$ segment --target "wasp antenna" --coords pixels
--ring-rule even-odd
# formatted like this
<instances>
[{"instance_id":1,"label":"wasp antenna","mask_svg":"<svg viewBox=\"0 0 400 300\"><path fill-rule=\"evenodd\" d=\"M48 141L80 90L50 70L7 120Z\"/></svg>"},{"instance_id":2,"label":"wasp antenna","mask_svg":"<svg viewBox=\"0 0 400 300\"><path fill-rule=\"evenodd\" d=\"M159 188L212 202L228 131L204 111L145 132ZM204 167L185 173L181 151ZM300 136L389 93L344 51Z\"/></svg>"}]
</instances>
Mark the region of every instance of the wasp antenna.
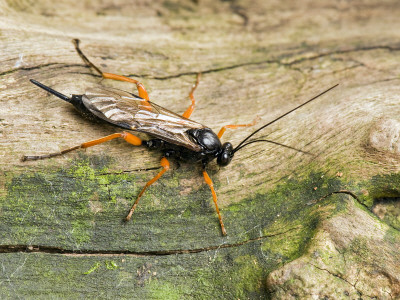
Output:
<instances>
[{"instance_id":1,"label":"wasp antenna","mask_svg":"<svg viewBox=\"0 0 400 300\"><path fill-rule=\"evenodd\" d=\"M259 142L266 142L281 146L287 148L294 150L298 152L300 152L308 155L315 156L315 155L309 152L299 149L283 144L270 140L262 139L258 139L260 140L254 140L250 141L245 144L241 145L241 146L236 148L233 152L234 153L238 151L244 147L250 144L251 144Z\"/></svg>"},{"instance_id":2,"label":"wasp antenna","mask_svg":"<svg viewBox=\"0 0 400 300\"><path fill-rule=\"evenodd\" d=\"M318 98L329 91L338 86L340 84L337 84L333 86L324 91L317 95L300 105L287 112L273 120L256 130L248 136L241 142L239 144L233 151L235 152L240 149L243 144L251 137L263 129L270 125L286 116L292 112L298 109L314 100Z\"/></svg>"},{"instance_id":3,"label":"wasp antenna","mask_svg":"<svg viewBox=\"0 0 400 300\"><path fill-rule=\"evenodd\" d=\"M60 93L61 92L56 91L45 85L33 79L30 79L31 82L37 86L58 97L63 100L67 102L71 102L71 99L65 95Z\"/></svg>"}]
</instances>

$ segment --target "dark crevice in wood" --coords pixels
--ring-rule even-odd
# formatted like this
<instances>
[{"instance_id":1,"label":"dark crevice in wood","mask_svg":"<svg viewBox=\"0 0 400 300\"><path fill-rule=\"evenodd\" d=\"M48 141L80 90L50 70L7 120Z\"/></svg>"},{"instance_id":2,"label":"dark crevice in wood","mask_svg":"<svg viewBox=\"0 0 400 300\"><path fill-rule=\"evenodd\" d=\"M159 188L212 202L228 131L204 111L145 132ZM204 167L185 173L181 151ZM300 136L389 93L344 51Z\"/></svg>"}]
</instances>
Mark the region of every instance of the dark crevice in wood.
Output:
<instances>
[{"instance_id":1,"label":"dark crevice in wood","mask_svg":"<svg viewBox=\"0 0 400 300\"><path fill-rule=\"evenodd\" d=\"M363 294L360 290L356 288L356 284L358 280L358 278L355 284L353 284L344 278L339 274L334 273L325 268L321 268L311 263L310 263L312 266L319 270L326 272L335 277L345 282L354 288L360 296L360 297L364 295Z\"/></svg>"},{"instance_id":2,"label":"dark crevice in wood","mask_svg":"<svg viewBox=\"0 0 400 300\"><path fill-rule=\"evenodd\" d=\"M358 198L357 195L352 192L348 190L338 190L340 191L336 191L329 193L326 195L318 199L311 201L307 204L312 205L313 205L329 197L334 194L347 194L351 196L353 198L368 211L371 212L371 209Z\"/></svg>"},{"instance_id":3,"label":"dark crevice in wood","mask_svg":"<svg viewBox=\"0 0 400 300\"><path fill-rule=\"evenodd\" d=\"M196 71L184 72L166 76L153 76L145 74L130 74L124 76L131 77L142 78L146 78L158 80L167 80L184 76L189 76L196 75L199 73L205 74L225 71L242 67L254 65L271 64L278 64L283 66L290 67L298 63L306 61L310 61L324 57L337 54L344 54L354 52L364 51L379 50L387 50L391 52L395 51L399 51L400 49L397 45L394 46L388 45L362 47L344 50L337 50L323 53L308 57L304 57L293 60L288 62L284 62L278 59L272 60L265 60L254 62L247 62L223 67L204 70L200 71ZM0 73L0 76L10 74L20 70L24 70L29 71L55 65L60 65L60 68L75 67L80 67L83 65L77 64L70 64L52 63L41 65L31 67L23 67L14 69ZM72 72L74 73L94 76L97 77L102 77L96 74L80 72Z\"/></svg>"},{"instance_id":4,"label":"dark crevice in wood","mask_svg":"<svg viewBox=\"0 0 400 300\"><path fill-rule=\"evenodd\" d=\"M60 247L36 245L0 245L0 253L15 253L19 252L26 253L39 253L58 254L80 256L94 255L101 256L109 256L122 255L139 257L150 256L161 256L183 254L187 254L198 253L241 246L253 242L286 234L289 232L299 229L300 225L289 229L283 232L262 236L231 244L225 243L218 245L201 248L187 249L164 250L144 251L116 250L77 250L60 248Z\"/></svg>"},{"instance_id":5,"label":"dark crevice in wood","mask_svg":"<svg viewBox=\"0 0 400 300\"><path fill-rule=\"evenodd\" d=\"M140 172L144 172L148 171L157 170L163 168L160 166L155 166L157 167L141 168L131 170L127 170L116 172L107 172L99 173L96 175L116 175L129 173Z\"/></svg>"},{"instance_id":6,"label":"dark crevice in wood","mask_svg":"<svg viewBox=\"0 0 400 300\"><path fill-rule=\"evenodd\" d=\"M366 51L377 50L381 49L391 51L399 51L400 47L387 45L377 46L363 47L345 50L340 50L328 52L323 53L309 57L304 57L288 62L284 62L280 60L264 60L256 62L249 62L238 64L217 68L205 70L198 72L193 71L191 72L185 72L172 75L164 76L156 76L133 74L125 75L129 77L147 78L159 80L165 80L191 75L196 75L199 73L205 74L219 72L242 67L246 66L266 64L278 64L283 66L290 67L298 63L305 61L311 61L323 57L338 54L343 54L353 52Z\"/></svg>"},{"instance_id":7,"label":"dark crevice in wood","mask_svg":"<svg viewBox=\"0 0 400 300\"><path fill-rule=\"evenodd\" d=\"M60 66L57 68L61 69L67 67L81 67L81 65L79 64L73 64L53 63L49 63L47 64L39 65L31 67L22 67L14 69L13 69L0 73L0 76L6 75L19 71L29 71L36 70L48 67L55 66Z\"/></svg>"},{"instance_id":8,"label":"dark crevice in wood","mask_svg":"<svg viewBox=\"0 0 400 300\"><path fill-rule=\"evenodd\" d=\"M326 195L318 199L311 201L307 204L312 205L313 205L329 197L334 194L347 194L353 197L356 201L362 205L367 209L369 210L369 209L366 205L359 201L358 197L352 192L347 190L338 190L340 191L336 191L329 193Z\"/></svg>"}]
</instances>

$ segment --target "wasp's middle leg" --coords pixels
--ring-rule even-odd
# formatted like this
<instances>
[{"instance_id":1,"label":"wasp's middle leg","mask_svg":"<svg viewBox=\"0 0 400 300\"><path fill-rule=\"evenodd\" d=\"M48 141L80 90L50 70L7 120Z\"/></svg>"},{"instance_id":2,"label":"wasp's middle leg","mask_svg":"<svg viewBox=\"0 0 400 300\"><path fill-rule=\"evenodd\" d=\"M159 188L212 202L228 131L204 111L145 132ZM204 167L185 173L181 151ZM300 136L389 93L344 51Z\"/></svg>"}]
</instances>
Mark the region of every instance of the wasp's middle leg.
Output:
<instances>
[{"instance_id":1,"label":"wasp's middle leg","mask_svg":"<svg viewBox=\"0 0 400 300\"><path fill-rule=\"evenodd\" d=\"M153 178L149 181L148 181L139 194L135 201L126 218L126 222L130 220L135 209L141 197L144 193L148 187L158 180L170 167L170 164L167 158L163 157L160 162L161 166L163 169Z\"/></svg>"}]
</instances>

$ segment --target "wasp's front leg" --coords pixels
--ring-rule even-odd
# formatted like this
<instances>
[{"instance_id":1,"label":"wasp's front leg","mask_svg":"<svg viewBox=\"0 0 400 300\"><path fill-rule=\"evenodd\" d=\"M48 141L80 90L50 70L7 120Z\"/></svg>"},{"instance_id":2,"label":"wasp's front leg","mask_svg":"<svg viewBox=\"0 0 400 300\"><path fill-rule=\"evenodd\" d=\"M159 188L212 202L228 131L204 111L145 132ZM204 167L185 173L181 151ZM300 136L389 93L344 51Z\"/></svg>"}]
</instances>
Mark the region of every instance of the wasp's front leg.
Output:
<instances>
[{"instance_id":1,"label":"wasp's front leg","mask_svg":"<svg viewBox=\"0 0 400 300\"><path fill-rule=\"evenodd\" d=\"M258 115L253 121L253 122L248 124L232 125L226 125L222 127L218 133L218 138L221 138L222 136L225 132L227 128L232 129L236 129L240 127L245 127L254 126L258 121L260 119Z\"/></svg>"},{"instance_id":2,"label":"wasp's front leg","mask_svg":"<svg viewBox=\"0 0 400 300\"><path fill-rule=\"evenodd\" d=\"M227 234L225 228L218 206L217 201L217 196L213 186L213 183L211 179L205 169L203 171L203 176L212 193L213 199L215 205L221 228L222 234L225 235Z\"/></svg>"}]
</instances>

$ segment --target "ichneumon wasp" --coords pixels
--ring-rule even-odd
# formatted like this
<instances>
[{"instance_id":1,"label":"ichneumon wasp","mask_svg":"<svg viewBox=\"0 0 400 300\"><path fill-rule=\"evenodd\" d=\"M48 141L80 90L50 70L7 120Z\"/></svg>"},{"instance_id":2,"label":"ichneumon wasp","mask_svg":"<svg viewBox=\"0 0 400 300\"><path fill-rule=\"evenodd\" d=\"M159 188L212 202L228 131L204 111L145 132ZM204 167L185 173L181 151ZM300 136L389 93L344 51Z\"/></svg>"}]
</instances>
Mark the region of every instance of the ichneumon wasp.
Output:
<instances>
[{"instance_id":1,"label":"ichneumon wasp","mask_svg":"<svg viewBox=\"0 0 400 300\"><path fill-rule=\"evenodd\" d=\"M43 159L61 155L80 148L86 148L118 138L122 138L127 142L135 146L144 146L150 149L157 149L162 153L161 164L162 169L155 177L148 181L137 197L125 220L130 219L141 197L147 188L161 177L170 167L169 159L171 158L181 161L201 164L203 168L203 176L211 191L221 227L222 234L227 235L217 203L217 198L212 181L206 170L207 164L216 159L218 165L225 166L230 163L236 152L251 144L259 142L268 142L308 154L308 152L267 139L250 139L258 132L294 111L316 99L337 86L337 84L333 86L307 101L262 126L246 137L235 147L229 142L221 143L220 139L227 128L233 129L255 125L256 120L249 124L237 125L224 125L217 134L206 126L189 119L195 107L194 92L199 83L200 74L198 74L196 82L189 95L192 103L181 116L162 107L149 100L148 94L142 83L129 77L103 72L86 57L79 47L79 40L75 39L73 42L79 55L86 64L97 72L105 79L111 79L128 82L135 84L139 95L112 88L100 88L92 89L83 94L69 97L31 78L31 82L61 99L72 104L83 116L91 120L107 122L120 128L145 133L152 137L148 140L143 140L127 131L116 133L69 148L56 153L37 156L23 156L22 161Z\"/></svg>"}]
</instances>

